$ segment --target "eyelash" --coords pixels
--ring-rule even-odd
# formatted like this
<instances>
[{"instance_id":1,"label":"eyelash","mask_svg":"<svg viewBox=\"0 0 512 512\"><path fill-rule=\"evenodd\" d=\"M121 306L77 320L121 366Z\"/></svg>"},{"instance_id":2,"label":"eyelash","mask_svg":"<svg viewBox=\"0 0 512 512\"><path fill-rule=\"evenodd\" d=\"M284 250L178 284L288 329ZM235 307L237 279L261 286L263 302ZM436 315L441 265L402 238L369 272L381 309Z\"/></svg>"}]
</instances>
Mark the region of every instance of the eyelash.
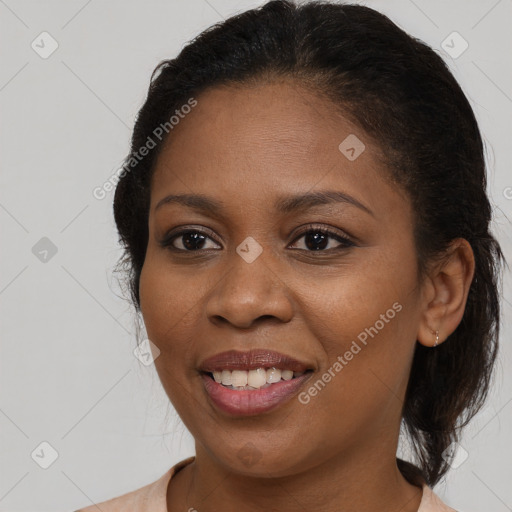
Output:
<instances>
[{"instance_id":1,"label":"eyelash","mask_svg":"<svg viewBox=\"0 0 512 512\"><path fill-rule=\"evenodd\" d=\"M306 227L307 228L296 236L292 243L296 243L301 238L310 233L318 233L333 238L342 244L341 246L329 249L319 249L318 251L305 249L298 249L298 250L310 253L328 253L335 251L345 250L356 245L350 239L332 230L328 229L323 226L318 226L311 224ZM172 244L174 240L186 234L197 233L207 237L215 241L208 232L201 230L189 228L191 229L183 229L177 232L168 234L159 244L162 247L175 252L188 253L198 253L211 250L217 251L219 249L205 249L189 250L176 248Z\"/></svg>"}]
</instances>

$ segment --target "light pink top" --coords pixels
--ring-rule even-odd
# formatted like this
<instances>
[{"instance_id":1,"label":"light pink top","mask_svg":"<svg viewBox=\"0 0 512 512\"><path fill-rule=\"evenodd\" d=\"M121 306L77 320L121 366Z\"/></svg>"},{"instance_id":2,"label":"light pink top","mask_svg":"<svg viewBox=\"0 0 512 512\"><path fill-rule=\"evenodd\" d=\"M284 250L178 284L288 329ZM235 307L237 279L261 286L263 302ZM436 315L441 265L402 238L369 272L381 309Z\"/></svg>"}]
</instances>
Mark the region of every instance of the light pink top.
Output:
<instances>
[{"instance_id":1,"label":"light pink top","mask_svg":"<svg viewBox=\"0 0 512 512\"><path fill-rule=\"evenodd\" d=\"M77 512L108 512L168 512L166 504L166 497L168 484L173 475L182 468L193 461L196 457L192 456L179 462L169 470L156 481L129 493L117 497L76 511ZM427 484L423 482L423 493L422 498L418 512L458 512L443 503Z\"/></svg>"}]
</instances>

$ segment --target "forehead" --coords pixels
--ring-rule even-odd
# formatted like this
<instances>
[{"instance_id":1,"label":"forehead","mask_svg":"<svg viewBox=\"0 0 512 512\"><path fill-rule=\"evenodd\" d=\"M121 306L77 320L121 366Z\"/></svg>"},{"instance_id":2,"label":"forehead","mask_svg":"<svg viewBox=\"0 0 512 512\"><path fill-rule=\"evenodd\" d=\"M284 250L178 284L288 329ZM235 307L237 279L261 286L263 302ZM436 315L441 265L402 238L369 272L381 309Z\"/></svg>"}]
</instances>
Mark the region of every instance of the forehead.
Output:
<instances>
[{"instance_id":1,"label":"forehead","mask_svg":"<svg viewBox=\"0 0 512 512\"><path fill-rule=\"evenodd\" d=\"M151 196L152 207L167 194L193 192L218 195L224 200L253 200L259 204L265 204L270 196L308 191L314 189L336 188L355 196L365 195L365 203L378 205L383 196L383 187L387 186L380 148L358 127L346 119L330 101L292 82L283 81L255 86L219 87L206 90L196 98L198 105L175 126L161 152L156 165ZM361 154L354 159L346 157L346 140Z\"/></svg>"},{"instance_id":2,"label":"forehead","mask_svg":"<svg viewBox=\"0 0 512 512\"><path fill-rule=\"evenodd\" d=\"M270 160L278 155L292 161L311 155L316 151L327 150L329 154L337 154L339 143L344 139L343 135L356 130L355 126L350 126L347 120L335 112L334 104L293 82L283 81L247 86L224 86L212 88L205 91L197 98L198 105L175 128L167 139L165 149L171 149L182 158L186 156L193 158L214 154L227 160L231 158L252 162L251 154L258 154L258 159L267 156ZM195 148L192 154L184 155L191 146Z\"/></svg>"}]
</instances>

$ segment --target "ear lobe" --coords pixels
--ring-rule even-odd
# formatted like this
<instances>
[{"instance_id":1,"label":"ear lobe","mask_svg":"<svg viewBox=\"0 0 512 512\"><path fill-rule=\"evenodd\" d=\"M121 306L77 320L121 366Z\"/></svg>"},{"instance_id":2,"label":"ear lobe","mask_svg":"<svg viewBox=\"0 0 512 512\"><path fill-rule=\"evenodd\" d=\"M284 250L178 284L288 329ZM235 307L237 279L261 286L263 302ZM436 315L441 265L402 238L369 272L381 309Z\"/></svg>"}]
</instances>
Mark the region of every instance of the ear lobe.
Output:
<instances>
[{"instance_id":1,"label":"ear lobe","mask_svg":"<svg viewBox=\"0 0 512 512\"><path fill-rule=\"evenodd\" d=\"M473 251L468 241L462 238L456 238L451 244L442 260L430 272L425 284L426 290L422 316L417 335L417 341L426 346L435 346L437 330L440 344L455 331L462 319L467 301L470 286L473 279L475 266Z\"/></svg>"}]
</instances>

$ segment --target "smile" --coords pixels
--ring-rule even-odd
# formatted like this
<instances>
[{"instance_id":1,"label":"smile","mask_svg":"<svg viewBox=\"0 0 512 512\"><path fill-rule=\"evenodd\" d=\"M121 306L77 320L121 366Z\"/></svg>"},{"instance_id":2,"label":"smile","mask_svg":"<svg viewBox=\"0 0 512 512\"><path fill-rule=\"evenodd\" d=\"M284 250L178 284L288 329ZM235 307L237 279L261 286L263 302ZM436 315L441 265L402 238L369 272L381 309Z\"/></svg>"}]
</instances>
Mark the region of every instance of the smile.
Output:
<instances>
[{"instance_id":1,"label":"smile","mask_svg":"<svg viewBox=\"0 0 512 512\"><path fill-rule=\"evenodd\" d=\"M233 415L255 415L272 410L288 401L296 394L313 372L312 366L282 354L267 350L253 350L248 352L240 352L234 351L224 352L206 360L200 365L200 371L205 390L212 405L221 411Z\"/></svg>"}]
</instances>

